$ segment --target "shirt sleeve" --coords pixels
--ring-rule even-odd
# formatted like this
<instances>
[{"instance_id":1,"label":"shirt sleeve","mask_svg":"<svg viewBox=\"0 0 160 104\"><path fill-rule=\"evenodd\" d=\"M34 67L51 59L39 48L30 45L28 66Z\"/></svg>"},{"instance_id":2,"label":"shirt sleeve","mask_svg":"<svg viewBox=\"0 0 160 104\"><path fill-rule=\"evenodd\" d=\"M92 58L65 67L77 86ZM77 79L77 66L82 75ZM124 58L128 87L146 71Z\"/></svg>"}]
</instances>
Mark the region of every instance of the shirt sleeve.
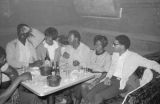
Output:
<instances>
[{"instance_id":1,"label":"shirt sleeve","mask_svg":"<svg viewBox=\"0 0 160 104\"><path fill-rule=\"evenodd\" d=\"M40 45L40 44L44 39L45 37L43 33L36 29L32 28L32 33L31 31L32 37L31 35L28 39L32 44L35 48L39 45Z\"/></svg>"},{"instance_id":2,"label":"shirt sleeve","mask_svg":"<svg viewBox=\"0 0 160 104\"><path fill-rule=\"evenodd\" d=\"M116 67L117 59L117 55L119 54L113 53L112 57L111 58L111 62L109 70L106 76L106 77L111 78L113 75L115 71Z\"/></svg>"},{"instance_id":3,"label":"shirt sleeve","mask_svg":"<svg viewBox=\"0 0 160 104\"><path fill-rule=\"evenodd\" d=\"M36 49L36 52L38 60L45 60L46 54L47 54L47 50L44 46L42 42Z\"/></svg>"},{"instance_id":4,"label":"shirt sleeve","mask_svg":"<svg viewBox=\"0 0 160 104\"><path fill-rule=\"evenodd\" d=\"M141 56L140 56L137 61L139 65L140 66L147 67L145 68L152 69L157 72L160 73L160 63L159 65L156 61L150 60Z\"/></svg>"},{"instance_id":5,"label":"shirt sleeve","mask_svg":"<svg viewBox=\"0 0 160 104\"><path fill-rule=\"evenodd\" d=\"M110 72L109 71L111 64L111 55L109 54L105 56L107 57L106 58L104 68L106 71L106 72Z\"/></svg>"},{"instance_id":6,"label":"shirt sleeve","mask_svg":"<svg viewBox=\"0 0 160 104\"><path fill-rule=\"evenodd\" d=\"M140 81L140 86L142 86L146 84L152 80L153 78L153 74L151 70L150 69L146 69L144 72L144 73L141 80Z\"/></svg>"}]
</instances>

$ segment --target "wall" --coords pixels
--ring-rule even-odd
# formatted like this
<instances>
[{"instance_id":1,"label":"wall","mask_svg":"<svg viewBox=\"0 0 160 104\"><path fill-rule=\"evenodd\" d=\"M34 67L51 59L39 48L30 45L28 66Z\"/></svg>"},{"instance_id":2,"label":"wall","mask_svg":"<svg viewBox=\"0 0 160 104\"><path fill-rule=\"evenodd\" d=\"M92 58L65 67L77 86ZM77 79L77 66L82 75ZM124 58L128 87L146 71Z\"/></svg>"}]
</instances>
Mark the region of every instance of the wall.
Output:
<instances>
[{"instance_id":1,"label":"wall","mask_svg":"<svg viewBox=\"0 0 160 104\"><path fill-rule=\"evenodd\" d=\"M111 37L115 36L121 33L124 33L131 37L134 42L134 50L147 51L155 51L160 49L156 48L155 48L160 41L160 6L159 7L160 1L158 0L117 0L120 5L123 9L122 16L122 18L118 19L112 19L86 18L82 17L76 12L73 4L73 0L1 0L0 3L0 7L7 7L3 9L0 9L4 11L0 11L0 34L3 38L7 36L12 35L10 39L7 38L5 41L1 37L0 43L4 45L5 45L6 41L8 41L14 37L16 36L16 28L17 24L22 23L26 23L41 30L42 31L49 26L54 26L58 27L61 32L65 34L67 34L68 29L76 28L77 29L81 31L86 31L90 33L94 33L98 34L100 33L105 35ZM147 45L151 43L155 43L155 44L149 45ZM146 48L143 50L142 46ZM82 37L85 37L85 33L84 36ZM5 11L4 13L2 12Z\"/></svg>"}]
</instances>

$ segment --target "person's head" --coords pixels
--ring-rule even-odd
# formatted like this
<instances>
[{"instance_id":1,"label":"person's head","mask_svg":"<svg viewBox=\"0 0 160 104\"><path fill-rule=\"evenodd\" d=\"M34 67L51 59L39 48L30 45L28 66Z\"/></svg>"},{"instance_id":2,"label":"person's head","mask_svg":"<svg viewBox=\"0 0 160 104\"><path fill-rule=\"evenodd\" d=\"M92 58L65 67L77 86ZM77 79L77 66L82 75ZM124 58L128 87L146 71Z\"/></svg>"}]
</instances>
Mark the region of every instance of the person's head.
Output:
<instances>
[{"instance_id":1,"label":"person's head","mask_svg":"<svg viewBox=\"0 0 160 104\"><path fill-rule=\"evenodd\" d=\"M6 53L4 48L0 46L0 69L6 62Z\"/></svg>"},{"instance_id":2,"label":"person's head","mask_svg":"<svg viewBox=\"0 0 160 104\"><path fill-rule=\"evenodd\" d=\"M124 35L118 35L120 36L116 36L114 41L113 44L114 51L119 52L124 51L128 49L129 49L130 45L130 40L128 36Z\"/></svg>"},{"instance_id":3,"label":"person's head","mask_svg":"<svg viewBox=\"0 0 160 104\"><path fill-rule=\"evenodd\" d=\"M58 30L57 29L53 27L51 27L47 28L44 32L45 36L45 40L48 45L52 45L53 44L53 40L56 40L58 37Z\"/></svg>"},{"instance_id":4,"label":"person's head","mask_svg":"<svg viewBox=\"0 0 160 104\"><path fill-rule=\"evenodd\" d=\"M94 38L94 43L95 49L97 52L101 52L105 50L103 49L108 45L108 41L107 37L100 35L96 35Z\"/></svg>"},{"instance_id":5,"label":"person's head","mask_svg":"<svg viewBox=\"0 0 160 104\"><path fill-rule=\"evenodd\" d=\"M58 42L60 46L64 46L69 44L68 41L67 37L64 35L59 35L58 40Z\"/></svg>"},{"instance_id":6,"label":"person's head","mask_svg":"<svg viewBox=\"0 0 160 104\"><path fill-rule=\"evenodd\" d=\"M28 37L30 36L32 29L26 24L19 24L17 27L17 33L18 39L22 42L24 42L27 38Z\"/></svg>"},{"instance_id":7,"label":"person's head","mask_svg":"<svg viewBox=\"0 0 160 104\"><path fill-rule=\"evenodd\" d=\"M71 30L70 32L69 30L68 36L68 40L69 44L73 46L73 47L77 47L77 44L79 46L81 38L80 33L76 30Z\"/></svg>"}]
</instances>

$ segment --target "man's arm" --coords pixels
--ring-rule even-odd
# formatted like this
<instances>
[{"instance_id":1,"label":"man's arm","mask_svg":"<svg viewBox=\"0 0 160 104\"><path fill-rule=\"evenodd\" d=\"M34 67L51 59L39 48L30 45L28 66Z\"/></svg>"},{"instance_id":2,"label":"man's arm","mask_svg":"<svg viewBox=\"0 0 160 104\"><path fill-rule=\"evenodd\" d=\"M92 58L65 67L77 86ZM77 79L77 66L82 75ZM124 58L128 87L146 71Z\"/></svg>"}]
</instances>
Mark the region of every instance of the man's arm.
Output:
<instances>
[{"instance_id":1,"label":"man's arm","mask_svg":"<svg viewBox=\"0 0 160 104\"><path fill-rule=\"evenodd\" d=\"M44 39L45 37L43 33L36 29L32 28L31 34L33 35L29 37L28 40L32 43L35 48L40 45L40 44Z\"/></svg>"},{"instance_id":2,"label":"man's arm","mask_svg":"<svg viewBox=\"0 0 160 104\"><path fill-rule=\"evenodd\" d=\"M115 65L117 62L117 56L118 54L117 53L113 53L111 60L111 63L107 74L106 77L110 79L113 75L114 74L116 65Z\"/></svg>"},{"instance_id":3,"label":"man's arm","mask_svg":"<svg viewBox=\"0 0 160 104\"><path fill-rule=\"evenodd\" d=\"M113 53L111 60L111 63L109 67L108 72L106 76L106 78L104 82L105 85L110 85L111 84L111 80L110 80L112 77L115 71L115 69L117 61L117 56L118 54L117 53Z\"/></svg>"},{"instance_id":4,"label":"man's arm","mask_svg":"<svg viewBox=\"0 0 160 104\"><path fill-rule=\"evenodd\" d=\"M27 72L25 73L24 73L13 81L11 85L8 87L10 88L8 88L1 94L0 95L0 104L4 104L13 93L16 89L18 86L20 82L27 80L31 80L32 78L31 73Z\"/></svg>"},{"instance_id":5,"label":"man's arm","mask_svg":"<svg viewBox=\"0 0 160 104\"><path fill-rule=\"evenodd\" d=\"M4 104L13 93L19 84L20 83L20 79L18 78L10 85L12 86L8 86L10 87L4 92L0 95L0 104Z\"/></svg>"},{"instance_id":6,"label":"man's arm","mask_svg":"<svg viewBox=\"0 0 160 104\"><path fill-rule=\"evenodd\" d=\"M109 53L106 57L104 68L106 71L106 72L110 72L109 71L111 64L112 58L110 54Z\"/></svg>"},{"instance_id":7,"label":"man's arm","mask_svg":"<svg viewBox=\"0 0 160 104\"><path fill-rule=\"evenodd\" d=\"M138 60L139 64L138 62L139 66L147 67L146 68L155 70L157 72L160 74L160 64L155 61L151 60L148 59L143 57L140 57L138 58L139 62Z\"/></svg>"}]
</instances>

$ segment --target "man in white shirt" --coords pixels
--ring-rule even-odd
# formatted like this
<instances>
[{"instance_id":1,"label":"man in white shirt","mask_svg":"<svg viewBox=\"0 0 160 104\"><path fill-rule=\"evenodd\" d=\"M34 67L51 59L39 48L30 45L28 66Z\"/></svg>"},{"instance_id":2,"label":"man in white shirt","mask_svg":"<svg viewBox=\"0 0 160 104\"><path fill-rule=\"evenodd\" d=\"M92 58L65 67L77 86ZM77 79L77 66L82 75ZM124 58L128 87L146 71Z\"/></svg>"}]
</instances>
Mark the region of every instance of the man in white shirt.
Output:
<instances>
[{"instance_id":1,"label":"man in white shirt","mask_svg":"<svg viewBox=\"0 0 160 104\"><path fill-rule=\"evenodd\" d=\"M36 48L44 38L44 35L40 32L37 30L32 28L25 24L19 24L17 27L17 39L15 39L8 43L6 47L7 60L8 64L15 68L19 68L26 67L31 66L29 67L40 66L42 63L42 61L37 58Z\"/></svg>"},{"instance_id":2,"label":"man in white shirt","mask_svg":"<svg viewBox=\"0 0 160 104\"><path fill-rule=\"evenodd\" d=\"M72 67L74 68L72 69L74 69L79 66L85 67L87 66L89 57L90 49L88 46L81 42L81 37L79 32L75 30L71 30L68 35L68 38L69 46L66 47L63 56L64 57L68 60L68 65ZM81 94L81 87L82 86L78 85L77 86L73 88L75 93L74 94L77 99L75 103L76 104L80 104L81 98L82 97Z\"/></svg>"},{"instance_id":3,"label":"man in white shirt","mask_svg":"<svg viewBox=\"0 0 160 104\"><path fill-rule=\"evenodd\" d=\"M86 67L88 62L89 55L90 49L88 46L81 42L81 37L79 32L75 30L71 30L68 35L69 46L67 46L65 50L66 50L66 53L64 53L64 57L67 52L69 54L68 63L70 66L81 66Z\"/></svg>"},{"instance_id":4,"label":"man in white shirt","mask_svg":"<svg viewBox=\"0 0 160 104\"><path fill-rule=\"evenodd\" d=\"M96 94L95 97L94 104L98 104L102 102L104 99L108 99L115 96L119 94L123 91L126 86L127 81L128 81L130 76L134 73L136 69L140 66L146 67L146 68L155 70L156 72L160 73L160 66L157 62L149 60L145 58L134 52L128 50L130 46L130 39L125 35L120 35L116 37L115 38L113 45L114 51L115 51L112 56L112 61L110 69L106 76L106 78L104 82L105 85L108 86L105 90Z\"/></svg>"},{"instance_id":5,"label":"man in white shirt","mask_svg":"<svg viewBox=\"0 0 160 104\"><path fill-rule=\"evenodd\" d=\"M36 95L19 90L18 92L18 88L19 84L23 81L30 80L32 79L31 73L27 72L22 74L23 75L18 76L18 74L16 70L7 64L6 59L6 54L4 48L0 47L0 104L9 104L13 103L15 104L19 103L26 104L43 104L43 103ZM7 77L3 77L3 73L5 73L8 77L9 75L9 79L11 79L11 83L6 87L8 88L2 88L2 86L6 80L3 79ZM1 82L2 80L2 84Z\"/></svg>"}]
</instances>

